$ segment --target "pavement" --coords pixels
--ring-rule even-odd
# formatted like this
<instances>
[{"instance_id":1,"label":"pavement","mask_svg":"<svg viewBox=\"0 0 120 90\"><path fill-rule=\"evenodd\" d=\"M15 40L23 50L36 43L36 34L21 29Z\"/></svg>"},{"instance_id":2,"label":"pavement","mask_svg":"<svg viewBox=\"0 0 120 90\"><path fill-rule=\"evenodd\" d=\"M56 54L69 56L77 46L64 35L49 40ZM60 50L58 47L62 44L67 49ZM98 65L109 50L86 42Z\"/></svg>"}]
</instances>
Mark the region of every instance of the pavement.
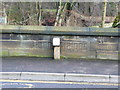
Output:
<instances>
[{"instance_id":1,"label":"pavement","mask_svg":"<svg viewBox=\"0 0 120 90\"><path fill-rule=\"evenodd\" d=\"M5 57L3 58L2 59L2 72L1 72L3 76L2 79L11 79L28 80L45 80L70 81L76 81L93 82L103 82L118 83L118 61L106 60L92 60L74 59L70 59L54 60L51 58L44 58L20 57Z\"/></svg>"},{"instance_id":2,"label":"pavement","mask_svg":"<svg viewBox=\"0 0 120 90\"><path fill-rule=\"evenodd\" d=\"M102 74L107 75L105 74L110 75L108 74L113 75L118 75L118 61L99 60L91 60L75 59L66 59L58 60L54 60L51 58L34 58L30 57L32 58L24 57L9 57L5 58L2 58L2 72L42 72L59 73L71 73L88 74Z\"/></svg>"}]
</instances>

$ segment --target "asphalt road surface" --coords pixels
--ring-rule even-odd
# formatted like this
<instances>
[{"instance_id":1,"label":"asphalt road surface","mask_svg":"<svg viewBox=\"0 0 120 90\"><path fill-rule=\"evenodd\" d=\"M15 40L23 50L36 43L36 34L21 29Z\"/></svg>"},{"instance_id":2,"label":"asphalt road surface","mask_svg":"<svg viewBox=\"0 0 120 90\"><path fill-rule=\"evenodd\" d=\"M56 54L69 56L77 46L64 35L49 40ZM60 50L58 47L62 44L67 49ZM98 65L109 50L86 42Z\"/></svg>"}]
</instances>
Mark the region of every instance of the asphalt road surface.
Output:
<instances>
[{"instance_id":1,"label":"asphalt road surface","mask_svg":"<svg viewBox=\"0 0 120 90\"><path fill-rule=\"evenodd\" d=\"M58 72L65 73L72 73L89 74L107 74L118 75L118 61L101 60L89 60L73 59L56 60L54 60L51 58L35 58L19 57L8 57L6 58L2 58L2 71L5 72L41 72L60 73Z\"/></svg>"},{"instance_id":2,"label":"asphalt road surface","mask_svg":"<svg viewBox=\"0 0 120 90\"><path fill-rule=\"evenodd\" d=\"M2 84L1 82L2 86L2 88L118 88L118 84L106 83L95 83L81 82L64 82L50 81L33 81L19 80L2 80Z\"/></svg>"}]
</instances>

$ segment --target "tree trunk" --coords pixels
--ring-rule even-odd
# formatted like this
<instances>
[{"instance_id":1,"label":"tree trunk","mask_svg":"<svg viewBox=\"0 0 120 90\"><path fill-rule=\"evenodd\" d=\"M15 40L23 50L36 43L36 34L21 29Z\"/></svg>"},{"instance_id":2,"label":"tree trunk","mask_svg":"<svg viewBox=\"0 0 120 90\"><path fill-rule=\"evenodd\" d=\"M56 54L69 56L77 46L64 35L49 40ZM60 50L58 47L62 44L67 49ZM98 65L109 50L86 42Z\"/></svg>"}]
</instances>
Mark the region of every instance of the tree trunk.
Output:
<instances>
[{"instance_id":1,"label":"tree trunk","mask_svg":"<svg viewBox=\"0 0 120 90\"><path fill-rule=\"evenodd\" d=\"M61 2L61 0L60 0L60 4L58 8L56 19L54 27L55 26L57 26L59 21L61 9L62 9Z\"/></svg>"},{"instance_id":2,"label":"tree trunk","mask_svg":"<svg viewBox=\"0 0 120 90\"><path fill-rule=\"evenodd\" d=\"M41 14L42 16L41 11L42 6L41 8L41 2L36 2L36 6L37 14L37 24L40 25L41 25Z\"/></svg>"},{"instance_id":3,"label":"tree trunk","mask_svg":"<svg viewBox=\"0 0 120 90\"><path fill-rule=\"evenodd\" d=\"M58 26L62 26L62 23L65 19L65 11L67 4L67 2L66 2L63 7L62 13L61 13Z\"/></svg>"},{"instance_id":4,"label":"tree trunk","mask_svg":"<svg viewBox=\"0 0 120 90\"><path fill-rule=\"evenodd\" d=\"M103 9L102 22L101 27L104 28L105 21L106 17L106 11L107 5L107 1L105 0L103 3Z\"/></svg>"},{"instance_id":5,"label":"tree trunk","mask_svg":"<svg viewBox=\"0 0 120 90\"><path fill-rule=\"evenodd\" d=\"M7 18L6 9L4 7L4 11L5 19L5 24L7 24Z\"/></svg>"},{"instance_id":6,"label":"tree trunk","mask_svg":"<svg viewBox=\"0 0 120 90\"><path fill-rule=\"evenodd\" d=\"M39 7L39 25L41 25L41 21L42 15L42 2L40 2Z\"/></svg>"},{"instance_id":7,"label":"tree trunk","mask_svg":"<svg viewBox=\"0 0 120 90\"><path fill-rule=\"evenodd\" d=\"M69 26L70 25L70 21L71 17L70 19L71 14L72 6L73 8L73 3L67 3L66 9L69 11L66 13L66 26Z\"/></svg>"},{"instance_id":8,"label":"tree trunk","mask_svg":"<svg viewBox=\"0 0 120 90\"><path fill-rule=\"evenodd\" d=\"M119 8L118 7L118 3L116 3L116 16L118 16L118 12Z\"/></svg>"},{"instance_id":9,"label":"tree trunk","mask_svg":"<svg viewBox=\"0 0 120 90\"><path fill-rule=\"evenodd\" d=\"M66 24L67 28L70 24L70 17L68 17Z\"/></svg>"}]
</instances>

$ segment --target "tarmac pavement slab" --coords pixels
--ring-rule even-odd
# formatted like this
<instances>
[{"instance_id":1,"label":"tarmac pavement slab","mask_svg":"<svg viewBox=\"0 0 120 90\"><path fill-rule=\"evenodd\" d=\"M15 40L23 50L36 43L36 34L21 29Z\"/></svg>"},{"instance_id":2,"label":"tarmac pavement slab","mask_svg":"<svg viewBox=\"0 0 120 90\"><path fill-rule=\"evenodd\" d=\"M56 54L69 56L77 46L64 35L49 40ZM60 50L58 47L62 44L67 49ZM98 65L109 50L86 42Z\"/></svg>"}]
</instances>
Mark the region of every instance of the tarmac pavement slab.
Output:
<instances>
[{"instance_id":1,"label":"tarmac pavement slab","mask_svg":"<svg viewBox=\"0 0 120 90\"><path fill-rule=\"evenodd\" d=\"M2 58L2 72L39 72L56 73L70 73L87 74L110 75L118 75L118 61L106 60L92 60L76 59L66 59L58 60L54 60L51 58L42 58L26 57L6 57Z\"/></svg>"}]
</instances>

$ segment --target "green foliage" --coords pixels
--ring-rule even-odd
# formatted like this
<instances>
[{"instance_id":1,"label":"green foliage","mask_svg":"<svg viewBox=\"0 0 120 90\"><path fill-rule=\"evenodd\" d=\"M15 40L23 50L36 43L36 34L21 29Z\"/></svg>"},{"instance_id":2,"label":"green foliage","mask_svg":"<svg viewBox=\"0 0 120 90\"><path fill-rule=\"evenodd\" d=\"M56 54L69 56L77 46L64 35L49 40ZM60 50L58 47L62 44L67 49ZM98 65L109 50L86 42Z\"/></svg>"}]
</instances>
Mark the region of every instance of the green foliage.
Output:
<instances>
[{"instance_id":1,"label":"green foliage","mask_svg":"<svg viewBox=\"0 0 120 90\"><path fill-rule=\"evenodd\" d=\"M114 2L109 2L109 3L112 8L116 8L116 6Z\"/></svg>"},{"instance_id":2,"label":"green foliage","mask_svg":"<svg viewBox=\"0 0 120 90\"><path fill-rule=\"evenodd\" d=\"M120 12L119 12L117 17L115 19L112 26L114 28L120 26L120 23L118 25L118 22L120 22L120 18Z\"/></svg>"}]
</instances>

